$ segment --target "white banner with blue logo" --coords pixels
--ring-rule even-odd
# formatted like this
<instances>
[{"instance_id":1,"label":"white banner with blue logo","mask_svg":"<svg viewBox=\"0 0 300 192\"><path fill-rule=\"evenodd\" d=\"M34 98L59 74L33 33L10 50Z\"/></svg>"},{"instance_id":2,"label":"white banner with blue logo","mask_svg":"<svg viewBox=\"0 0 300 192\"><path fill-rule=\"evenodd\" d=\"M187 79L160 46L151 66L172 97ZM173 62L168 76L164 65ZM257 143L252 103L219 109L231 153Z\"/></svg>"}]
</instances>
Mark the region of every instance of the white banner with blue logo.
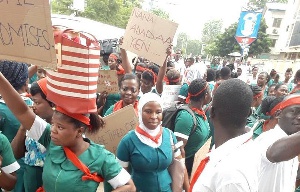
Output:
<instances>
[{"instance_id":1,"label":"white banner with blue logo","mask_svg":"<svg viewBox=\"0 0 300 192\"><path fill-rule=\"evenodd\" d=\"M238 25L235 36L240 37L245 37L256 38L258 33L259 28L261 19L262 17L262 13L256 12L242 11L240 15L240 17Z\"/></svg>"}]
</instances>

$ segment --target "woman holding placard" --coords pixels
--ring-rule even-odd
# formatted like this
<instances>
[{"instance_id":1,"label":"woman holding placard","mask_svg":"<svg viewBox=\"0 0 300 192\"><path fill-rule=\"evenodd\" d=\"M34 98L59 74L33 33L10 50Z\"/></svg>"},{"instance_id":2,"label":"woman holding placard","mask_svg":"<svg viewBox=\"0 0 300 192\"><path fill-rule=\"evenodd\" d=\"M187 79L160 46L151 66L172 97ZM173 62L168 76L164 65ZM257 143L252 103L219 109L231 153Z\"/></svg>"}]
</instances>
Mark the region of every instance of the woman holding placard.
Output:
<instances>
[{"instance_id":1,"label":"woman holding placard","mask_svg":"<svg viewBox=\"0 0 300 192\"><path fill-rule=\"evenodd\" d=\"M64 109L57 106L52 118L52 122L51 129L47 127L47 123L33 112L23 101L17 93L0 72L0 93L7 105L28 132L29 136L45 146L48 152L46 157L43 175L43 188L39 191L62 191L66 192L96 191L99 183L105 180L117 191L134 191L135 187L128 173L118 164L113 155L102 146L94 143L83 137L84 131L94 133L102 127L102 123L98 115L94 113L86 114L81 114L71 113Z\"/></svg>"}]
</instances>

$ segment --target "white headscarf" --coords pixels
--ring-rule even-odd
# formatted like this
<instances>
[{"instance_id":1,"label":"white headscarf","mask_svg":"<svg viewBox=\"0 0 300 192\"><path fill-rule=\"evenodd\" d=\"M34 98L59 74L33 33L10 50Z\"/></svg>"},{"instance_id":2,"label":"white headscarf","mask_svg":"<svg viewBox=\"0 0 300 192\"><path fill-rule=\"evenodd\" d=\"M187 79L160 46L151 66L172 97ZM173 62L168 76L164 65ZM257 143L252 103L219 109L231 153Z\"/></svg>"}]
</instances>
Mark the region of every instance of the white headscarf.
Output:
<instances>
[{"instance_id":1,"label":"white headscarf","mask_svg":"<svg viewBox=\"0 0 300 192\"><path fill-rule=\"evenodd\" d=\"M139 127L145 131L150 135L152 136L156 136L159 132L160 131L161 123L153 130L147 128L144 124L142 120L142 110L145 105L149 102L153 102L152 101L159 103L162 109L163 103L163 102L160 96L154 93L149 92L149 93L144 94L140 99L138 105L138 111ZM142 142L150 146L154 147L158 147L161 143L161 138L159 139L159 143L157 144L156 145L153 141L146 137L136 132L137 134L137 135Z\"/></svg>"}]
</instances>

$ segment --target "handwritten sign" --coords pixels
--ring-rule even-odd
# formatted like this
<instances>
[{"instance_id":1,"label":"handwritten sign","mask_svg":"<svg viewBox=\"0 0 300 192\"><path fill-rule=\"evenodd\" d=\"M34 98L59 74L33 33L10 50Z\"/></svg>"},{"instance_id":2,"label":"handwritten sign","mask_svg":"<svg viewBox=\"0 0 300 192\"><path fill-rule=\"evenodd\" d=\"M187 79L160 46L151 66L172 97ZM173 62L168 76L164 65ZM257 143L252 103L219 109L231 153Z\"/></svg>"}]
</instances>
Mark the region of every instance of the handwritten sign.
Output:
<instances>
[{"instance_id":1,"label":"handwritten sign","mask_svg":"<svg viewBox=\"0 0 300 192\"><path fill-rule=\"evenodd\" d=\"M181 87L181 85L164 85L162 95L161 97L163 101L163 109L165 109L173 105L175 100L176 102L178 99L179 92Z\"/></svg>"},{"instance_id":2,"label":"handwritten sign","mask_svg":"<svg viewBox=\"0 0 300 192\"><path fill-rule=\"evenodd\" d=\"M132 105L129 105L105 117L104 118L105 123L105 127L102 129L96 134L92 135L88 134L86 136L94 142L105 146L106 149L113 153L116 153L116 150L118 145L120 141L130 130L135 129L135 128L138 123L138 119L136 115L135 111Z\"/></svg>"},{"instance_id":3,"label":"handwritten sign","mask_svg":"<svg viewBox=\"0 0 300 192\"><path fill-rule=\"evenodd\" d=\"M105 91L109 93L117 93L119 92L118 79L116 70L99 70L99 76L98 81L97 92L101 92Z\"/></svg>"},{"instance_id":4,"label":"handwritten sign","mask_svg":"<svg viewBox=\"0 0 300 192\"><path fill-rule=\"evenodd\" d=\"M127 25L124 37L124 41L121 47L138 55L144 57L153 62L161 66L164 62L166 57L166 51L169 45L172 44L174 36L178 26L178 24L168 20L159 17L153 14L144 11L138 8L134 8L131 15L130 19Z\"/></svg>"},{"instance_id":5,"label":"handwritten sign","mask_svg":"<svg viewBox=\"0 0 300 192\"><path fill-rule=\"evenodd\" d=\"M50 16L50 10L49 1L39 0L0 0L0 59L14 60L15 61L24 62L41 66L48 68L56 68L56 58L54 46L54 41L51 21Z\"/></svg>"}]
</instances>

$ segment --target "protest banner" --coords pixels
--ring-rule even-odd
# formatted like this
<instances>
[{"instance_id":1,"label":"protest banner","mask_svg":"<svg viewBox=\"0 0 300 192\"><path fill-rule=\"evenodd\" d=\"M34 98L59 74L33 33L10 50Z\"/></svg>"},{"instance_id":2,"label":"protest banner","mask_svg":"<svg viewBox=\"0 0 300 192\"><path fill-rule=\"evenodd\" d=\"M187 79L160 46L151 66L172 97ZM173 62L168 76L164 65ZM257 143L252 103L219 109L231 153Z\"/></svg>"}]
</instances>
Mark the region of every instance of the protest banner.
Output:
<instances>
[{"instance_id":1,"label":"protest banner","mask_svg":"<svg viewBox=\"0 0 300 192\"><path fill-rule=\"evenodd\" d=\"M92 134L86 134L86 137L98 144L105 145L105 148L109 151L115 154L116 152L117 147L121 139L131 130L135 129L138 123L138 119L136 115L135 111L132 105L129 105L105 117L104 116L105 125L103 129L99 130L100 131L96 134L90 135Z\"/></svg>"},{"instance_id":2,"label":"protest banner","mask_svg":"<svg viewBox=\"0 0 300 192\"><path fill-rule=\"evenodd\" d=\"M206 158L207 155L209 151L211 143L212 138L210 137L206 142L196 153L194 157L194 161L192 169L191 178L192 178L195 172L200 164L201 161L205 158Z\"/></svg>"},{"instance_id":3,"label":"protest banner","mask_svg":"<svg viewBox=\"0 0 300 192\"><path fill-rule=\"evenodd\" d=\"M163 101L163 109L165 109L173 105L175 100L176 102L178 99L179 92L181 87L181 85L164 85L162 95L161 97Z\"/></svg>"},{"instance_id":4,"label":"protest banner","mask_svg":"<svg viewBox=\"0 0 300 192\"><path fill-rule=\"evenodd\" d=\"M56 56L54 46L54 41L50 13L49 1L33 0L20 0L16 1L8 0L2 1L0 3L0 59L12 60L37 65L46 68L56 69Z\"/></svg>"},{"instance_id":5,"label":"protest banner","mask_svg":"<svg viewBox=\"0 0 300 192\"><path fill-rule=\"evenodd\" d=\"M119 92L118 79L116 70L99 70L99 74L97 86L97 92L101 93L101 92L105 91L108 93L117 93Z\"/></svg>"},{"instance_id":6,"label":"protest banner","mask_svg":"<svg viewBox=\"0 0 300 192\"><path fill-rule=\"evenodd\" d=\"M177 30L178 24L168 20L160 18L160 17L154 14L146 12L138 8L134 8L126 28L123 44L122 43L121 48L123 48L149 60L161 66L162 66L165 60L166 56L166 51L169 45L172 44L174 36Z\"/></svg>"}]
</instances>

